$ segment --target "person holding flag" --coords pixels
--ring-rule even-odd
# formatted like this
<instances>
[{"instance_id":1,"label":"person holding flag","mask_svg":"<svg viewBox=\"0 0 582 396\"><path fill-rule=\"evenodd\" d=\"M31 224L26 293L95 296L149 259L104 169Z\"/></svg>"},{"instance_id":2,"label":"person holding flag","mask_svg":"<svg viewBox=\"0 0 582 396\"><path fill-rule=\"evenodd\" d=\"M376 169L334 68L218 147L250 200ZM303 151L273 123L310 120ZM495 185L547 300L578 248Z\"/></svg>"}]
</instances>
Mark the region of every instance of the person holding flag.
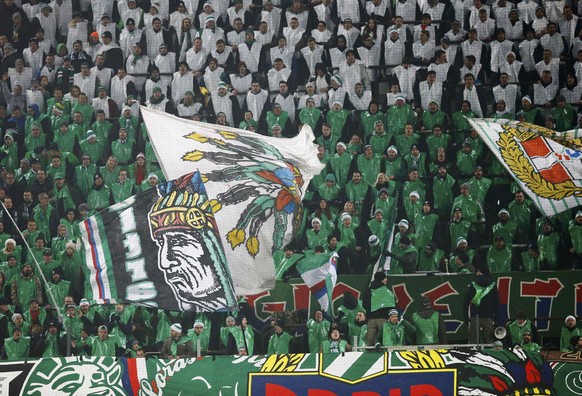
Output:
<instances>
[{"instance_id":1,"label":"person holding flag","mask_svg":"<svg viewBox=\"0 0 582 396\"><path fill-rule=\"evenodd\" d=\"M381 331L389 316L389 312L396 307L396 300L395 296L391 290L387 285L388 279L386 275L382 270L374 274L374 279L364 294L363 299L363 306L367 313L368 318L367 345L376 345L376 338Z\"/></svg>"}]
</instances>

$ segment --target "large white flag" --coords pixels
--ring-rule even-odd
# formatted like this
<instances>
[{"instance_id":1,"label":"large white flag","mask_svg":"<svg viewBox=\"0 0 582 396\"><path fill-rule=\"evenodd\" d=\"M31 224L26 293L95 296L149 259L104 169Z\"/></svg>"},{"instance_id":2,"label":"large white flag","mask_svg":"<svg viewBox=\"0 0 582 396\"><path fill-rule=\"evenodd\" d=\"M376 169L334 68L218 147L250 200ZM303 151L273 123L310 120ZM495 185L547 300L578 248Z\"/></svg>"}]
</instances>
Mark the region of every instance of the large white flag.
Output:
<instances>
[{"instance_id":1,"label":"large white flag","mask_svg":"<svg viewBox=\"0 0 582 396\"><path fill-rule=\"evenodd\" d=\"M555 140L562 138L560 134L546 128L532 124L520 122L508 122L504 125L488 120L468 119L479 135L524 191L533 201L543 214L551 216L582 204L582 152L574 147L566 147Z\"/></svg>"},{"instance_id":2,"label":"large white flag","mask_svg":"<svg viewBox=\"0 0 582 396\"><path fill-rule=\"evenodd\" d=\"M158 111L142 107L142 112L149 136L166 179L173 180L191 171L200 170L217 222L236 291L239 295L256 294L275 287L275 267L272 255L275 250L280 249L287 243L300 223L303 210L301 203L303 193L314 174L320 173L323 168L316 155L317 149L311 129L305 126L295 138L273 138L234 128L220 128L216 125L181 119Z\"/></svg>"}]
</instances>

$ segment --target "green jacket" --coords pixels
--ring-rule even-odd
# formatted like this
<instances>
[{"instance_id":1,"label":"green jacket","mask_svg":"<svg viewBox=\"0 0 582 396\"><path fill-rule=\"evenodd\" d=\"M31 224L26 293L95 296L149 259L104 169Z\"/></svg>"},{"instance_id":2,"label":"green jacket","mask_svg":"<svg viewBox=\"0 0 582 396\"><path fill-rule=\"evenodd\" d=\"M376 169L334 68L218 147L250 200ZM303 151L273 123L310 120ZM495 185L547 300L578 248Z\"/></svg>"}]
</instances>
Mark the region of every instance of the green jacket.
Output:
<instances>
[{"instance_id":1,"label":"green jacket","mask_svg":"<svg viewBox=\"0 0 582 396\"><path fill-rule=\"evenodd\" d=\"M344 126L345 126L350 113L349 111L345 109L338 110L340 111L330 110L328 113L326 119L330 125L332 130L332 134L339 139L341 139L343 134Z\"/></svg>"},{"instance_id":2,"label":"green jacket","mask_svg":"<svg viewBox=\"0 0 582 396\"><path fill-rule=\"evenodd\" d=\"M439 147L444 147L447 152L450 147L450 139L451 141L450 135L444 133L439 136L434 135L434 134L430 136L426 139L426 143L428 147L428 153L429 161L435 161L437 158L437 152Z\"/></svg>"},{"instance_id":3,"label":"green jacket","mask_svg":"<svg viewBox=\"0 0 582 396\"><path fill-rule=\"evenodd\" d=\"M101 189L97 190L93 188L89 191L87 199L87 203L91 209L93 214L100 210L106 208L110 206L110 189L104 184Z\"/></svg>"},{"instance_id":4,"label":"green jacket","mask_svg":"<svg viewBox=\"0 0 582 396\"><path fill-rule=\"evenodd\" d=\"M374 131L375 122L380 121L384 122L386 117L382 112L378 111L372 115L369 111L363 111L360 116L363 132L364 139L365 141L370 134Z\"/></svg>"},{"instance_id":5,"label":"green jacket","mask_svg":"<svg viewBox=\"0 0 582 396\"><path fill-rule=\"evenodd\" d=\"M81 195L82 199L86 200L87 196L93 185L94 177L95 173L97 172L97 168L95 164L91 164L87 166L80 165L75 168L75 180L77 188Z\"/></svg>"},{"instance_id":6,"label":"green jacket","mask_svg":"<svg viewBox=\"0 0 582 396\"><path fill-rule=\"evenodd\" d=\"M558 265L558 259L557 255L560 244L560 236L558 232L553 232L547 235L543 234L538 235L538 245L540 256L540 261L545 264L550 268L542 268L547 269L556 270Z\"/></svg>"},{"instance_id":7,"label":"green jacket","mask_svg":"<svg viewBox=\"0 0 582 396\"><path fill-rule=\"evenodd\" d=\"M563 326L561 330L560 339L560 351L565 352L572 350L572 346L570 342L571 337L576 336L582 336L582 329L575 327L572 329L570 329L565 326Z\"/></svg>"},{"instance_id":8,"label":"green jacket","mask_svg":"<svg viewBox=\"0 0 582 396\"><path fill-rule=\"evenodd\" d=\"M420 134L414 133L409 136L405 134L397 135L395 138L395 144L399 153L409 153L410 149L413 144L418 144L420 140Z\"/></svg>"},{"instance_id":9,"label":"green jacket","mask_svg":"<svg viewBox=\"0 0 582 396\"><path fill-rule=\"evenodd\" d=\"M447 114L441 110L436 110L438 111L432 112L428 109L423 112L421 119L423 126L428 130L432 131L435 125L442 125L444 128L447 120Z\"/></svg>"},{"instance_id":10,"label":"green jacket","mask_svg":"<svg viewBox=\"0 0 582 396\"><path fill-rule=\"evenodd\" d=\"M346 151L344 154L340 155L336 153L332 158L331 156L329 163L336 177L336 182L339 187L343 188L347 182L349 175L350 171L350 167L353 159L353 156Z\"/></svg>"},{"instance_id":11,"label":"green jacket","mask_svg":"<svg viewBox=\"0 0 582 396\"><path fill-rule=\"evenodd\" d=\"M50 302L50 294L54 297L57 304L60 305L64 302L64 298L70 293L70 288L71 282L65 280L61 280L57 283L49 282L47 287L47 297ZM51 301L50 303L52 306L53 304ZM77 335L79 334L74 334Z\"/></svg>"},{"instance_id":12,"label":"green jacket","mask_svg":"<svg viewBox=\"0 0 582 396\"><path fill-rule=\"evenodd\" d=\"M309 319L306 324L308 335L309 352L314 353L319 353L323 342L327 337L330 327L330 322L324 319L320 322L317 322L313 319Z\"/></svg>"},{"instance_id":13,"label":"green jacket","mask_svg":"<svg viewBox=\"0 0 582 396\"><path fill-rule=\"evenodd\" d=\"M5 352L8 360L25 360L28 356L30 344L30 337L22 337L19 341L15 341L12 337L5 339L4 346Z\"/></svg>"},{"instance_id":14,"label":"green jacket","mask_svg":"<svg viewBox=\"0 0 582 396\"><path fill-rule=\"evenodd\" d=\"M356 161L357 163L357 167L360 172L362 176L362 180L368 185L374 185L376 181L376 178L381 168L381 155L374 154L368 159L364 154L358 156Z\"/></svg>"},{"instance_id":15,"label":"green jacket","mask_svg":"<svg viewBox=\"0 0 582 396\"><path fill-rule=\"evenodd\" d=\"M438 248L433 255L429 256L426 253L426 249L421 249L419 256L418 271L437 271L440 269L439 264L444 256L444 252Z\"/></svg>"},{"instance_id":16,"label":"green jacket","mask_svg":"<svg viewBox=\"0 0 582 396\"><path fill-rule=\"evenodd\" d=\"M268 350L267 354L271 355L272 354L288 354L290 351L290 342L294 339L291 335L285 332L283 332L278 335L274 333L269 340L268 346Z\"/></svg>"},{"instance_id":17,"label":"green jacket","mask_svg":"<svg viewBox=\"0 0 582 396\"><path fill-rule=\"evenodd\" d=\"M437 344L439 341L439 313L435 311L429 318L424 318L415 312L412 318L412 322L416 329L416 345L424 345Z\"/></svg>"},{"instance_id":18,"label":"green jacket","mask_svg":"<svg viewBox=\"0 0 582 396\"><path fill-rule=\"evenodd\" d=\"M568 227L570 238L571 238L572 246L577 254L582 254L582 226L577 224L573 219L569 223L569 229Z\"/></svg>"},{"instance_id":19,"label":"green jacket","mask_svg":"<svg viewBox=\"0 0 582 396\"><path fill-rule=\"evenodd\" d=\"M386 121L387 129L391 134L396 135L403 134L406 124L411 123L416 126L416 119L415 112L409 104L405 104L404 106L400 107L393 105L388 109L386 117Z\"/></svg>"},{"instance_id":20,"label":"green jacket","mask_svg":"<svg viewBox=\"0 0 582 396\"><path fill-rule=\"evenodd\" d=\"M523 339L523 334L526 332L532 332L532 325L531 320L527 319L521 327L517 322L517 320L510 323L507 326L511 340L511 345L515 345L521 343Z\"/></svg>"},{"instance_id":21,"label":"green jacket","mask_svg":"<svg viewBox=\"0 0 582 396\"><path fill-rule=\"evenodd\" d=\"M346 348L348 344L347 341L341 339L338 341L324 340L322 343L322 352L325 353L342 353L346 352Z\"/></svg>"},{"instance_id":22,"label":"green jacket","mask_svg":"<svg viewBox=\"0 0 582 396\"><path fill-rule=\"evenodd\" d=\"M91 356L116 356L116 349L118 346L118 338L114 336L110 336L108 335L106 339L102 340L97 336L93 336L88 338L88 343L91 349Z\"/></svg>"},{"instance_id":23,"label":"green jacket","mask_svg":"<svg viewBox=\"0 0 582 396\"><path fill-rule=\"evenodd\" d=\"M133 155L134 141L127 139L125 141L121 141L121 139L117 139L111 143L111 150L112 154L117 158L119 164L126 167L128 163L133 159Z\"/></svg>"},{"instance_id":24,"label":"green jacket","mask_svg":"<svg viewBox=\"0 0 582 396\"><path fill-rule=\"evenodd\" d=\"M301 123L309 125L314 131L318 123L322 116L322 111L316 108L310 109L306 107L300 111L299 116Z\"/></svg>"},{"instance_id":25,"label":"green jacket","mask_svg":"<svg viewBox=\"0 0 582 396\"><path fill-rule=\"evenodd\" d=\"M447 174L444 178L440 178L438 175L434 177L432 185L433 192L434 198L434 208L437 213L442 214L448 214L453 208L453 202L455 198L453 191L453 187L456 182L454 178L451 175Z\"/></svg>"},{"instance_id":26,"label":"green jacket","mask_svg":"<svg viewBox=\"0 0 582 396\"><path fill-rule=\"evenodd\" d=\"M498 249L494 246L491 246L488 251L487 256L487 263L490 269L491 273L508 272L512 270L511 266L512 256L512 252L510 248L506 246L502 249Z\"/></svg>"},{"instance_id":27,"label":"green jacket","mask_svg":"<svg viewBox=\"0 0 582 396\"><path fill-rule=\"evenodd\" d=\"M389 321L383 324L382 333L382 346L401 346L406 344L406 338L411 336L416 333L416 328L406 320L402 319L402 320L395 324L393 324Z\"/></svg>"},{"instance_id":28,"label":"green jacket","mask_svg":"<svg viewBox=\"0 0 582 396\"><path fill-rule=\"evenodd\" d=\"M393 135L387 132L381 135L376 134L376 132L373 132L369 139L369 143L372 147L373 153L381 156L385 154L387 149L389 146Z\"/></svg>"},{"instance_id":29,"label":"green jacket","mask_svg":"<svg viewBox=\"0 0 582 396\"><path fill-rule=\"evenodd\" d=\"M111 188L111 193L115 204L123 201L133 195L134 195L134 185L131 180L128 179L122 184L118 182L113 184L110 188Z\"/></svg>"}]
</instances>

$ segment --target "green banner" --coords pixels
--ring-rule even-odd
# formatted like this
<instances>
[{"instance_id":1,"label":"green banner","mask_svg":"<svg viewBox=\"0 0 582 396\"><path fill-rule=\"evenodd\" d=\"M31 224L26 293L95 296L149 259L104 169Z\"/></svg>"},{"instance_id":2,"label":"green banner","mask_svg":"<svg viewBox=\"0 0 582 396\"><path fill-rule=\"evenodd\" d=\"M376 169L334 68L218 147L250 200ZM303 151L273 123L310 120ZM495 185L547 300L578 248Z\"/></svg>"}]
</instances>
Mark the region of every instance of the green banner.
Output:
<instances>
[{"instance_id":1,"label":"green banner","mask_svg":"<svg viewBox=\"0 0 582 396\"><path fill-rule=\"evenodd\" d=\"M582 316L582 271L570 271L568 272L540 272L536 273L514 272L494 275L500 295L499 320L501 324L521 310L525 311L529 318L538 318L536 325L541 337L558 337L566 315ZM467 340L467 326L463 324L463 304L465 292L468 286L474 279L474 275L450 274L436 274L438 275L396 276L389 276L389 283L398 300L398 307L405 315L410 315L419 308L421 296L428 296L437 310L444 316L449 341ZM247 300L259 320L266 322L272 313L282 311L306 310L310 314L320 306L306 285L298 279L289 283L279 282L274 290L264 292L254 296L248 296ZM370 276L340 276L333 292L334 313L341 304L344 292L349 292L360 298L370 282Z\"/></svg>"},{"instance_id":2,"label":"green banner","mask_svg":"<svg viewBox=\"0 0 582 396\"><path fill-rule=\"evenodd\" d=\"M142 396L165 395L277 396L365 394L369 396L380 395L416 395L447 396L464 394L561 395L574 393L557 393L551 366L538 354L526 354L520 350L515 352L507 351L457 349L428 351L397 351L389 353L301 354L244 357L228 356L170 360L97 357L43 359L32 362L0 362L2 394L35 396L58 395L119 395ZM566 371L575 372L580 365L562 368L567 378Z\"/></svg>"}]
</instances>

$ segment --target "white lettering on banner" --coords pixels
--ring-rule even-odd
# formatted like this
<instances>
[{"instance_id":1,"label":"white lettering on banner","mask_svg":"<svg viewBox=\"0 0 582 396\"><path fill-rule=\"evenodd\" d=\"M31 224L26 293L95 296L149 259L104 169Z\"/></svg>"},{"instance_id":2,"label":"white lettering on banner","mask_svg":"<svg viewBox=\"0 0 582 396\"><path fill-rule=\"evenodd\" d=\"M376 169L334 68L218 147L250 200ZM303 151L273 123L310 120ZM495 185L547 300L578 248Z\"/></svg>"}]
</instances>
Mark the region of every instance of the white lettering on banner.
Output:
<instances>
[{"instance_id":1,"label":"white lettering on banner","mask_svg":"<svg viewBox=\"0 0 582 396\"><path fill-rule=\"evenodd\" d=\"M132 282L137 282L142 280L147 279L147 273L145 269L145 260L142 256L139 259L126 261L126 271L131 273L131 278Z\"/></svg>"},{"instance_id":2,"label":"white lettering on banner","mask_svg":"<svg viewBox=\"0 0 582 396\"><path fill-rule=\"evenodd\" d=\"M267 358L256 356L240 356L231 362L234 364L237 364L242 363L246 361L250 364L254 364L254 366L260 368L265 363L266 359Z\"/></svg>"},{"instance_id":3,"label":"white lettering on banner","mask_svg":"<svg viewBox=\"0 0 582 396\"><path fill-rule=\"evenodd\" d=\"M152 307L157 307L157 303L149 300L154 299L158 294L154 282L148 280L148 275L146 269L146 261L144 257L139 234L137 232L137 225L134 210L132 206L135 200L131 199L127 202L114 205L113 210L118 212L123 243L126 251L125 256L125 269L131 276L131 283L126 287L125 296L125 301L139 302Z\"/></svg>"},{"instance_id":4,"label":"white lettering on banner","mask_svg":"<svg viewBox=\"0 0 582 396\"><path fill-rule=\"evenodd\" d=\"M123 244L126 249L126 259L133 259L141 256L142 254L140 239L139 235L135 232L131 232L123 235L125 238Z\"/></svg>"},{"instance_id":5,"label":"white lettering on banner","mask_svg":"<svg viewBox=\"0 0 582 396\"><path fill-rule=\"evenodd\" d=\"M189 359L178 359L174 360L168 365L160 369L156 374L154 379L158 392L156 393L153 388L152 384L146 380L142 380L141 385L139 392L139 396L163 396L163 390L166 385L166 379L168 379L175 375L178 372L185 368L189 365L194 363L198 359L194 358Z\"/></svg>"},{"instance_id":6,"label":"white lettering on banner","mask_svg":"<svg viewBox=\"0 0 582 396\"><path fill-rule=\"evenodd\" d=\"M133 302L142 302L142 304L144 300L154 299L157 295L157 291L153 282L151 281L144 281L136 283L129 285L126 289L126 299ZM144 304L148 306L157 306L157 302L150 301Z\"/></svg>"}]
</instances>

